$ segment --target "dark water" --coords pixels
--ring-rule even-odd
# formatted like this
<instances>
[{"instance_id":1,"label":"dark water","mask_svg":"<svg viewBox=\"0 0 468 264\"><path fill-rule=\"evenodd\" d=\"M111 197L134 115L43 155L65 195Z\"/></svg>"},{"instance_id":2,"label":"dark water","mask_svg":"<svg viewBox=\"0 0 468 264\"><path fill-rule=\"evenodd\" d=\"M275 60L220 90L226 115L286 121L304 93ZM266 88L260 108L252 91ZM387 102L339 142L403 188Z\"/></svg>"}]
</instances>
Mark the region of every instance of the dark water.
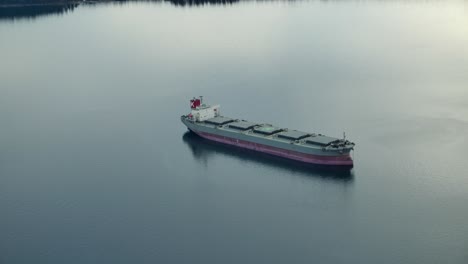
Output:
<instances>
[{"instance_id":1,"label":"dark water","mask_svg":"<svg viewBox=\"0 0 468 264\"><path fill-rule=\"evenodd\" d=\"M33 19L3 19L0 26L0 263L418 263L468 263L468 7L465 1L276 2L243 2L226 5L177 6L170 3L136 3L80 6L59 15L37 16ZM338 136L345 130L349 139L356 141L355 168L351 171L316 168L211 143L188 134L178 118L188 111L188 98L203 94L207 101L221 104L226 115Z\"/></svg>"}]
</instances>

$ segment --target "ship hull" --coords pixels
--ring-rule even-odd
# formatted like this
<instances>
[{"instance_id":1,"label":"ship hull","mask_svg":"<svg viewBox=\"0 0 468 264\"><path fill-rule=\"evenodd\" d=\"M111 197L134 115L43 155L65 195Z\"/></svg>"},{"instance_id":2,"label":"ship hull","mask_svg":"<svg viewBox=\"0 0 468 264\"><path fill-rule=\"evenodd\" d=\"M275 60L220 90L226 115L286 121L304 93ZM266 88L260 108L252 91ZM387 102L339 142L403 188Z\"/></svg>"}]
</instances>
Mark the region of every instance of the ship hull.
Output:
<instances>
[{"instance_id":1,"label":"ship hull","mask_svg":"<svg viewBox=\"0 0 468 264\"><path fill-rule=\"evenodd\" d=\"M300 148L300 146L287 145L285 146L277 146L271 143L267 140L262 141L245 135L222 132L215 128L210 128L205 126L201 126L182 118L182 122L187 126L189 130L206 139L221 143L235 146L285 158L312 164L339 166L346 166L353 167L353 161L349 152L343 153L324 152L320 150L314 153L308 153Z\"/></svg>"}]
</instances>

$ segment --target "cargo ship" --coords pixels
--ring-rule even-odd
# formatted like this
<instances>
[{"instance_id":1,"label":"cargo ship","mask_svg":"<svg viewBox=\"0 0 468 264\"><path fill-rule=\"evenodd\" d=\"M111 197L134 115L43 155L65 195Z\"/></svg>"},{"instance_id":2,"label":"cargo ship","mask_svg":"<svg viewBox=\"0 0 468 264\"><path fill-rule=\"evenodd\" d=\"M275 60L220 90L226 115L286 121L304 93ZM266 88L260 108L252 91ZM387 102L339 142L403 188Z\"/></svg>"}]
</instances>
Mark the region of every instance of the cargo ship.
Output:
<instances>
[{"instance_id":1,"label":"cargo ship","mask_svg":"<svg viewBox=\"0 0 468 264\"><path fill-rule=\"evenodd\" d=\"M203 103L203 97L190 99L190 114L180 116L182 123L192 132L202 137L210 140L243 148L266 153L285 158L313 164L339 166L353 166L353 160L351 156L351 152L354 148L355 144L347 140L345 136L341 139L320 134L282 128L270 124L254 122L223 116L220 112L220 105L210 105Z\"/></svg>"}]
</instances>

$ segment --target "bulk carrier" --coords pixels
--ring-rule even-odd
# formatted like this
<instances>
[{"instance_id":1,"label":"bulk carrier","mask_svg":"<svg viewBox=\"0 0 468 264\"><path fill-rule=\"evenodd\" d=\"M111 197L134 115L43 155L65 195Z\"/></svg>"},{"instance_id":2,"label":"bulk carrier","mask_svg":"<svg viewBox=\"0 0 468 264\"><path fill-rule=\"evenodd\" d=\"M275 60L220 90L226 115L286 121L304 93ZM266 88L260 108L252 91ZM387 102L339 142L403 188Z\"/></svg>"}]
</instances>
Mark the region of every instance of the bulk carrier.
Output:
<instances>
[{"instance_id":1,"label":"bulk carrier","mask_svg":"<svg viewBox=\"0 0 468 264\"><path fill-rule=\"evenodd\" d=\"M204 138L218 142L266 153L307 163L326 165L343 166L353 166L353 162L350 153L354 148L355 144L345 139L340 139L319 134L299 131L282 128L269 124L253 122L227 117L220 114L220 105L215 105L211 106L203 103L203 97L190 99L191 113L181 116L181 121L191 131Z\"/></svg>"}]
</instances>

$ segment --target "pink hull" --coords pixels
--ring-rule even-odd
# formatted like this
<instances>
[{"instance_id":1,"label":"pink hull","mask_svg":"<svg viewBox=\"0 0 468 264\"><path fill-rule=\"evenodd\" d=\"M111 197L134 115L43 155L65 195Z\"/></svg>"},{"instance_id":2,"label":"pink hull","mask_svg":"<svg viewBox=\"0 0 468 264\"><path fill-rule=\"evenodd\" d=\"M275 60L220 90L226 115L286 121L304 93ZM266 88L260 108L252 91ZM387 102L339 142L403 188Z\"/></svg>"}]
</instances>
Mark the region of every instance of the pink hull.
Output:
<instances>
[{"instance_id":1,"label":"pink hull","mask_svg":"<svg viewBox=\"0 0 468 264\"><path fill-rule=\"evenodd\" d=\"M204 138L218 142L236 146L266 153L286 158L300 161L308 163L326 165L338 165L353 166L353 161L348 153L348 155L334 156L324 156L308 154L283 149L260 144L216 135L197 131L194 131L195 133Z\"/></svg>"}]
</instances>

